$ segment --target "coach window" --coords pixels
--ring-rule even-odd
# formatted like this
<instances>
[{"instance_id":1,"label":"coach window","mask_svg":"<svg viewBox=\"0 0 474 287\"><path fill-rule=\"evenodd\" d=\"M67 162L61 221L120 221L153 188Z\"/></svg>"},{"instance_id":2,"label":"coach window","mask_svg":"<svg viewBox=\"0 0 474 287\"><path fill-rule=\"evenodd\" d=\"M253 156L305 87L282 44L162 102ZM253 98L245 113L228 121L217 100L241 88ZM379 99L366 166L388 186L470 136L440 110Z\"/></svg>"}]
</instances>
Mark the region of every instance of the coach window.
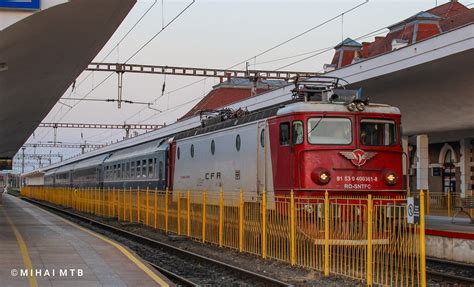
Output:
<instances>
[{"instance_id":1,"label":"coach window","mask_svg":"<svg viewBox=\"0 0 474 287\"><path fill-rule=\"evenodd\" d=\"M131 169L130 174L130 178L133 178L135 175L135 162L131 162L130 165Z\"/></svg>"},{"instance_id":2,"label":"coach window","mask_svg":"<svg viewBox=\"0 0 474 287\"><path fill-rule=\"evenodd\" d=\"M177 158L179 161L180 157L180 147L178 147L177 150Z\"/></svg>"},{"instance_id":3,"label":"coach window","mask_svg":"<svg viewBox=\"0 0 474 287\"><path fill-rule=\"evenodd\" d=\"M153 177L153 159L149 159L148 162L148 177L151 178Z\"/></svg>"},{"instance_id":4,"label":"coach window","mask_svg":"<svg viewBox=\"0 0 474 287\"><path fill-rule=\"evenodd\" d=\"M136 161L136 176L137 178L141 177L141 161Z\"/></svg>"},{"instance_id":5,"label":"coach window","mask_svg":"<svg viewBox=\"0 0 474 287\"><path fill-rule=\"evenodd\" d=\"M293 126L292 133L293 131L292 138L292 143L295 144L302 144L304 140L304 133L303 122L301 121L293 121Z\"/></svg>"},{"instance_id":6,"label":"coach window","mask_svg":"<svg viewBox=\"0 0 474 287\"><path fill-rule=\"evenodd\" d=\"M161 160L159 163L159 179L160 181L163 180L163 163Z\"/></svg>"},{"instance_id":7,"label":"coach window","mask_svg":"<svg viewBox=\"0 0 474 287\"><path fill-rule=\"evenodd\" d=\"M130 162L127 162L126 165L126 178L130 178Z\"/></svg>"},{"instance_id":8,"label":"coach window","mask_svg":"<svg viewBox=\"0 0 474 287\"><path fill-rule=\"evenodd\" d=\"M190 148L190 153L192 159L194 156L194 145L192 144Z\"/></svg>"},{"instance_id":9,"label":"coach window","mask_svg":"<svg viewBox=\"0 0 474 287\"><path fill-rule=\"evenodd\" d=\"M106 166L105 169L105 178L108 179L109 175L109 166Z\"/></svg>"},{"instance_id":10,"label":"coach window","mask_svg":"<svg viewBox=\"0 0 474 287\"><path fill-rule=\"evenodd\" d=\"M153 177L156 178L157 178L158 171L157 170L157 164L156 166L157 162L157 160L155 157L153 160L154 172Z\"/></svg>"},{"instance_id":11,"label":"coach window","mask_svg":"<svg viewBox=\"0 0 474 287\"><path fill-rule=\"evenodd\" d=\"M262 148L265 146L265 129L262 129L260 135L260 144Z\"/></svg>"},{"instance_id":12,"label":"coach window","mask_svg":"<svg viewBox=\"0 0 474 287\"><path fill-rule=\"evenodd\" d=\"M287 122L280 124L280 145L289 145L290 141L290 124Z\"/></svg>"},{"instance_id":13,"label":"coach window","mask_svg":"<svg viewBox=\"0 0 474 287\"><path fill-rule=\"evenodd\" d=\"M142 160L142 177L147 177L147 160Z\"/></svg>"},{"instance_id":14,"label":"coach window","mask_svg":"<svg viewBox=\"0 0 474 287\"><path fill-rule=\"evenodd\" d=\"M113 168L113 174L112 178L115 179L117 178L117 165L114 165Z\"/></svg>"},{"instance_id":15,"label":"coach window","mask_svg":"<svg viewBox=\"0 0 474 287\"><path fill-rule=\"evenodd\" d=\"M121 168L121 164L119 164L117 165L118 169L117 167L117 174L118 172L117 178L120 178L118 179L122 178Z\"/></svg>"}]
</instances>

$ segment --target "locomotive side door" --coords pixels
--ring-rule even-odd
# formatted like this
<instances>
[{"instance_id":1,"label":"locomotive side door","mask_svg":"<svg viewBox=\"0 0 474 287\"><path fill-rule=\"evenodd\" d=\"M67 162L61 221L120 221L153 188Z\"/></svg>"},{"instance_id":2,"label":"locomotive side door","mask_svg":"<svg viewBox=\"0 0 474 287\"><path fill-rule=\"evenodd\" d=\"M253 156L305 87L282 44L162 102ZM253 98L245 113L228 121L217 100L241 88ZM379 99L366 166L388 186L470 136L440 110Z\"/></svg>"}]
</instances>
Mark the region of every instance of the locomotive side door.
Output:
<instances>
[{"instance_id":1,"label":"locomotive side door","mask_svg":"<svg viewBox=\"0 0 474 287\"><path fill-rule=\"evenodd\" d=\"M262 121L257 123L257 138L256 173L256 184L257 194L260 195L266 188L266 172L267 174L266 165L266 159L269 155L267 153L267 146L269 145L268 136L267 137L268 131L266 121Z\"/></svg>"}]
</instances>

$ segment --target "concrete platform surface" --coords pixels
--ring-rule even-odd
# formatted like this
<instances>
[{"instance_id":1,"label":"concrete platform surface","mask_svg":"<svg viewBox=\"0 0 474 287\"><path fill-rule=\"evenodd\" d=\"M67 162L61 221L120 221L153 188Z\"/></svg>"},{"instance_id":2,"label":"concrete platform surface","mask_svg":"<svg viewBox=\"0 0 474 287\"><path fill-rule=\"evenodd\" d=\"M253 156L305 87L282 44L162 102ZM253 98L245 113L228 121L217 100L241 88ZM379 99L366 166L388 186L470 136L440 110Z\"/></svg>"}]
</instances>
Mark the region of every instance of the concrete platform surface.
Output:
<instances>
[{"instance_id":1,"label":"concrete platform surface","mask_svg":"<svg viewBox=\"0 0 474 287\"><path fill-rule=\"evenodd\" d=\"M453 224L451 217L441 216L426 216L425 220L426 228L427 229L455 232L464 233L469 233L474 234L474 224L470 224L470 219L461 217L456 217Z\"/></svg>"},{"instance_id":2,"label":"concrete platform surface","mask_svg":"<svg viewBox=\"0 0 474 287\"><path fill-rule=\"evenodd\" d=\"M174 285L137 257L133 252L113 241L61 218L13 196L4 194L3 202L0 206L0 286L104 286L169 286Z\"/></svg>"}]
</instances>

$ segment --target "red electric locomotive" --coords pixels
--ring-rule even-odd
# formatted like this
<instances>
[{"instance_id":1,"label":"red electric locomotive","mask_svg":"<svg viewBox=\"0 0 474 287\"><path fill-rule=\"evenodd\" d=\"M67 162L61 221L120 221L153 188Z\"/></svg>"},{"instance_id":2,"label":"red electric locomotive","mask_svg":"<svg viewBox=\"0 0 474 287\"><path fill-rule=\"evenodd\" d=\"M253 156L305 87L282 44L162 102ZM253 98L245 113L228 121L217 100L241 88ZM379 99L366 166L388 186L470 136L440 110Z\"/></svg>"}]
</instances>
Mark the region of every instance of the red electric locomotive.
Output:
<instances>
[{"instance_id":1,"label":"red electric locomotive","mask_svg":"<svg viewBox=\"0 0 474 287\"><path fill-rule=\"evenodd\" d=\"M400 109L388 105L374 104L366 100L361 100L358 91L351 91L332 87L326 88L319 82L299 82L294 90L294 97L300 98L299 102L291 104L279 109L276 116L268 119L268 125L270 136L274 195L286 195L293 189L297 197L312 197L327 190L332 197L339 195L354 196L372 194L376 196L395 197L403 194L403 178L402 167L403 153L401 143Z\"/></svg>"}]
</instances>

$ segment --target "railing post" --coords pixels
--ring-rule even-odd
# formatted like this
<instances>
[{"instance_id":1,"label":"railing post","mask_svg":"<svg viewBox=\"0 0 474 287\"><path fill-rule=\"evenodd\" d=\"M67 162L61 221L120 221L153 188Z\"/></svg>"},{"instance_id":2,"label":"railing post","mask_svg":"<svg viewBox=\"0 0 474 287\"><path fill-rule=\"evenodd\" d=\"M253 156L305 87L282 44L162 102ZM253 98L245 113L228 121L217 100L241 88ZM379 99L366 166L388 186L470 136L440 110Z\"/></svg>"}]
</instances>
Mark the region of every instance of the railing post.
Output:
<instances>
[{"instance_id":1,"label":"railing post","mask_svg":"<svg viewBox=\"0 0 474 287\"><path fill-rule=\"evenodd\" d=\"M296 262L296 248L295 219L295 209L294 192L295 191L291 190L290 197L290 237L291 243L290 247L291 261L291 265L295 266Z\"/></svg>"},{"instance_id":2,"label":"railing post","mask_svg":"<svg viewBox=\"0 0 474 287\"><path fill-rule=\"evenodd\" d=\"M178 190L177 195L177 228L178 236L181 235L181 221L180 223L181 217L181 210L180 197L180 193Z\"/></svg>"},{"instance_id":3,"label":"railing post","mask_svg":"<svg viewBox=\"0 0 474 287\"><path fill-rule=\"evenodd\" d=\"M428 188L426 195L426 212L429 216L430 212L430 192Z\"/></svg>"},{"instance_id":4,"label":"railing post","mask_svg":"<svg viewBox=\"0 0 474 287\"><path fill-rule=\"evenodd\" d=\"M372 235L373 213L373 205L372 196L373 195L369 194L367 204L368 204L367 211L368 220L367 221L367 268L366 266L367 273L367 284L368 286L372 286L373 282L372 267Z\"/></svg>"},{"instance_id":5,"label":"railing post","mask_svg":"<svg viewBox=\"0 0 474 287\"><path fill-rule=\"evenodd\" d=\"M452 192L448 191L447 198L447 207L448 217L451 217L451 208L452 202L451 193Z\"/></svg>"},{"instance_id":6,"label":"railing post","mask_svg":"<svg viewBox=\"0 0 474 287\"><path fill-rule=\"evenodd\" d=\"M324 276L329 276L329 206L330 208L328 191L326 189L325 193L324 208L324 219L325 233L324 231L325 236L324 257Z\"/></svg>"},{"instance_id":7,"label":"railing post","mask_svg":"<svg viewBox=\"0 0 474 287\"><path fill-rule=\"evenodd\" d=\"M202 195L202 242L205 243L206 239L206 191L204 191Z\"/></svg>"},{"instance_id":8,"label":"railing post","mask_svg":"<svg viewBox=\"0 0 474 287\"><path fill-rule=\"evenodd\" d=\"M130 185L129 192L129 213L130 217L129 219L130 223L133 223L133 210L132 193L132 188Z\"/></svg>"},{"instance_id":9,"label":"railing post","mask_svg":"<svg viewBox=\"0 0 474 287\"><path fill-rule=\"evenodd\" d=\"M244 190L240 189L239 204L239 251L242 252L243 252L244 246L244 206L243 191Z\"/></svg>"},{"instance_id":10,"label":"railing post","mask_svg":"<svg viewBox=\"0 0 474 287\"><path fill-rule=\"evenodd\" d=\"M154 227L156 230L157 226L157 189L155 186L154 199Z\"/></svg>"},{"instance_id":11,"label":"railing post","mask_svg":"<svg viewBox=\"0 0 474 287\"><path fill-rule=\"evenodd\" d=\"M266 203L267 205L266 198L266 191L264 190L262 194L262 240L262 258L264 258L265 259L267 255L267 232L266 211L267 208Z\"/></svg>"},{"instance_id":12,"label":"railing post","mask_svg":"<svg viewBox=\"0 0 474 287\"><path fill-rule=\"evenodd\" d=\"M141 220L141 199L140 195L141 191L139 186L137 189L137 223L140 224Z\"/></svg>"},{"instance_id":13,"label":"railing post","mask_svg":"<svg viewBox=\"0 0 474 287\"><path fill-rule=\"evenodd\" d=\"M419 240L420 244L420 265L421 271L420 269L421 277L421 286L424 287L426 286L426 260L425 239L425 224L424 203L424 193L422 189L420 192L420 230L419 232L420 236Z\"/></svg>"},{"instance_id":14,"label":"railing post","mask_svg":"<svg viewBox=\"0 0 474 287\"><path fill-rule=\"evenodd\" d=\"M116 194L117 196L116 201L117 199L117 218L119 222L120 220L120 212L121 208L120 203L121 203L120 198L120 189L118 189ZM115 199L115 194L114 196L114 201Z\"/></svg>"},{"instance_id":15,"label":"railing post","mask_svg":"<svg viewBox=\"0 0 474 287\"><path fill-rule=\"evenodd\" d=\"M188 191L187 194L187 236L190 237L191 237L191 208L190 195L190 191Z\"/></svg>"},{"instance_id":16,"label":"railing post","mask_svg":"<svg viewBox=\"0 0 474 287\"><path fill-rule=\"evenodd\" d=\"M112 190L112 199L111 203L112 207L112 217L115 218L115 209L116 204L115 200L116 200L115 194L116 196L115 190L115 186Z\"/></svg>"},{"instance_id":17,"label":"railing post","mask_svg":"<svg viewBox=\"0 0 474 287\"><path fill-rule=\"evenodd\" d=\"M165 232L168 233L168 227L169 221L168 223L169 218L168 209L169 202L168 204L169 195L168 188L166 188L165 199Z\"/></svg>"},{"instance_id":18,"label":"railing post","mask_svg":"<svg viewBox=\"0 0 474 287\"><path fill-rule=\"evenodd\" d=\"M149 188L147 185L146 194L146 226L149 226Z\"/></svg>"},{"instance_id":19,"label":"railing post","mask_svg":"<svg viewBox=\"0 0 474 287\"><path fill-rule=\"evenodd\" d=\"M126 189L123 189L123 221L126 221Z\"/></svg>"},{"instance_id":20,"label":"railing post","mask_svg":"<svg viewBox=\"0 0 474 287\"><path fill-rule=\"evenodd\" d=\"M223 248L223 224L224 220L223 207L223 190L221 186L219 196L219 247Z\"/></svg>"}]
</instances>

